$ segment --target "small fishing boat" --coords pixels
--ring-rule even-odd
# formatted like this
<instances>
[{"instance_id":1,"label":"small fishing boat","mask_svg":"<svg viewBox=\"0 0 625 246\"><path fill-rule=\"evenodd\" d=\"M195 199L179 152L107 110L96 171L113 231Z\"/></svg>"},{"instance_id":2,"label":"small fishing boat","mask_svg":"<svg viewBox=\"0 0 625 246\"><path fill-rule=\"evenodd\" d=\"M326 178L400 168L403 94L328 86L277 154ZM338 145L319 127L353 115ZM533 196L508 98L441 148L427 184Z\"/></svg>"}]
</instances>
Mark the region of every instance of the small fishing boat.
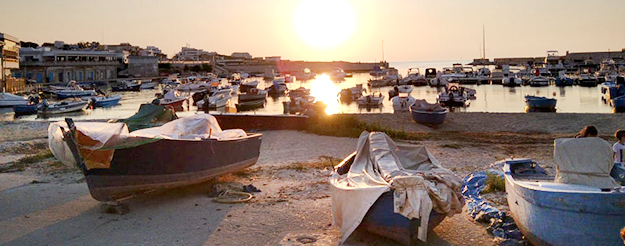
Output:
<instances>
[{"instance_id":1,"label":"small fishing boat","mask_svg":"<svg viewBox=\"0 0 625 246\"><path fill-rule=\"evenodd\" d=\"M258 80L254 80L252 81L248 81L241 83L239 88L241 92L247 92L251 89L253 88L257 88L259 82Z\"/></svg>"},{"instance_id":2,"label":"small fishing boat","mask_svg":"<svg viewBox=\"0 0 625 246\"><path fill-rule=\"evenodd\" d=\"M558 86L571 86L574 84L574 80L571 78L567 77L565 71L559 71L559 73L557 77L555 79L555 85Z\"/></svg>"},{"instance_id":3,"label":"small fishing boat","mask_svg":"<svg viewBox=\"0 0 625 246\"><path fill-rule=\"evenodd\" d=\"M170 89L164 91L164 94L156 96L158 98L154 100L157 105L169 106L173 107L176 111L183 111L184 109L183 105L185 101L186 101L190 98L187 96L181 96L177 94L177 91Z\"/></svg>"},{"instance_id":4,"label":"small fishing boat","mask_svg":"<svg viewBox=\"0 0 625 246\"><path fill-rule=\"evenodd\" d=\"M88 102L79 100L80 101L64 101L56 103L48 103L45 99L41 106L37 107L37 113L46 115L53 114L59 114L80 111L84 110L88 106Z\"/></svg>"},{"instance_id":5,"label":"small fishing boat","mask_svg":"<svg viewBox=\"0 0 625 246\"><path fill-rule=\"evenodd\" d=\"M426 242L428 232L437 226L444 218L461 212L464 201L460 190L462 181L450 171L444 168L424 146L404 144L397 144L383 132L363 132L360 136L356 151L347 157L335 167L330 180L333 222L340 228L342 244L358 228L370 233L396 241L404 245L413 245L419 241Z\"/></svg>"},{"instance_id":6,"label":"small fishing boat","mask_svg":"<svg viewBox=\"0 0 625 246\"><path fill-rule=\"evenodd\" d=\"M378 107L382 106L383 101L384 97L385 96L378 92L374 93L360 97L357 101L359 107Z\"/></svg>"},{"instance_id":7,"label":"small fishing boat","mask_svg":"<svg viewBox=\"0 0 625 246\"><path fill-rule=\"evenodd\" d=\"M557 101L557 99L553 98L540 97L536 96L526 95L525 98L525 102L527 107L534 109L553 110L555 109Z\"/></svg>"},{"instance_id":8,"label":"small fishing boat","mask_svg":"<svg viewBox=\"0 0 625 246\"><path fill-rule=\"evenodd\" d=\"M286 83L285 84L283 77L282 79L278 79L274 80L272 85L266 89L267 92L273 95L281 95L285 93L288 89Z\"/></svg>"},{"instance_id":9,"label":"small fishing boat","mask_svg":"<svg viewBox=\"0 0 625 246\"><path fill-rule=\"evenodd\" d=\"M200 109L206 109L205 106L206 106L210 109L215 109L217 108L226 106L226 105L232 96L232 89L227 88L229 89L223 89L216 91L212 92L209 96L203 99L196 102L196 106ZM207 101L208 103L209 104L205 105Z\"/></svg>"},{"instance_id":10,"label":"small fishing boat","mask_svg":"<svg viewBox=\"0 0 625 246\"><path fill-rule=\"evenodd\" d=\"M390 100L394 97L402 93L410 94L413 90L413 86L411 85L401 85L397 86L394 86L393 89L389 90L388 95L389 93L389 100Z\"/></svg>"},{"instance_id":11,"label":"small fishing boat","mask_svg":"<svg viewBox=\"0 0 625 246\"><path fill-rule=\"evenodd\" d=\"M578 86L592 87L597 86L599 83L599 81L597 77L591 74L583 73L578 76L577 81L576 80Z\"/></svg>"},{"instance_id":12,"label":"small fishing boat","mask_svg":"<svg viewBox=\"0 0 625 246\"><path fill-rule=\"evenodd\" d=\"M27 105L30 101L26 98L9 93L0 93L0 107L12 107L18 105Z\"/></svg>"},{"instance_id":13,"label":"small fishing boat","mask_svg":"<svg viewBox=\"0 0 625 246\"><path fill-rule=\"evenodd\" d=\"M467 93L463 90L463 88L456 85L448 84L448 85L445 89L445 91L441 92L437 97L437 102L444 106L464 106L466 102L468 99Z\"/></svg>"},{"instance_id":14,"label":"small fishing boat","mask_svg":"<svg viewBox=\"0 0 625 246\"><path fill-rule=\"evenodd\" d=\"M403 84L418 86L423 86L428 85L428 80L421 74L420 73L419 68L409 68L408 73L407 71L407 76L402 79Z\"/></svg>"},{"instance_id":15,"label":"small fishing boat","mask_svg":"<svg viewBox=\"0 0 625 246\"><path fill-rule=\"evenodd\" d=\"M153 89L158 85L158 82L148 80L150 81L142 81L140 86L140 90Z\"/></svg>"},{"instance_id":16,"label":"small fishing boat","mask_svg":"<svg viewBox=\"0 0 625 246\"><path fill-rule=\"evenodd\" d=\"M252 88L247 91L249 92L243 93L238 95L238 101L240 102L255 101L262 100L260 101L265 101L267 96L267 91L265 90L260 90L256 88Z\"/></svg>"},{"instance_id":17,"label":"small fishing boat","mask_svg":"<svg viewBox=\"0 0 625 246\"><path fill-rule=\"evenodd\" d=\"M119 81L118 81L116 86L112 86L111 89L113 91L140 91L141 89L141 84L142 84L141 80L121 80Z\"/></svg>"},{"instance_id":18,"label":"small fishing boat","mask_svg":"<svg viewBox=\"0 0 625 246\"><path fill-rule=\"evenodd\" d=\"M339 94L341 102L351 102L356 100L361 97L366 90L363 86L362 84L357 84L353 87L347 88L341 90Z\"/></svg>"},{"instance_id":19,"label":"small fishing boat","mask_svg":"<svg viewBox=\"0 0 625 246\"><path fill-rule=\"evenodd\" d=\"M69 118L64 122L55 122L49 127L50 147L54 155L66 165L77 165L83 173L90 192L93 198L101 202L117 201L146 191L176 187L205 182L216 176L236 171L255 164L259 156L262 134L245 132L239 129L222 130L215 118L207 114L199 114L169 122L161 126L133 131L129 133L125 123L74 122ZM65 142L69 148L65 147Z\"/></svg>"},{"instance_id":20,"label":"small fishing boat","mask_svg":"<svg viewBox=\"0 0 625 246\"><path fill-rule=\"evenodd\" d=\"M540 246L547 245L622 245L623 241L618 233L625 224L625 210L622 205L625 200L625 187L618 185L610 175L613 164L611 145L598 137L590 138L572 138L556 139L554 145L554 159L556 163L556 176L549 175L538 163L530 159L509 159L502 161L505 178L505 185L510 212L516 224L526 238L534 245Z\"/></svg>"},{"instance_id":21,"label":"small fishing boat","mask_svg":"<svg viewBox=\"0 0 625 246\"><path fill-rule=\"evenodd\" d=\"M393 105L394 112L406 112L410 110L410 106L417 100L415 98L406 93L400 93L392 98L391 97L391 101Z\"/></svg>"},{"instance_id":22,"label":"small fishing boat","mask_svg":"<svg viewBox=\"0 0 625 246\"><path fill-rule=\"evenodd\" d=\"M416 100L414 104L412 104L409 108L412 115L413 120L418 123L422 124L431 125L438 125L443 123L449 110L443 107L439 104L431 104L424 100Z\"/></svg>"},{"instance_id":23,"label":"small fishing boat","mask_svg":"<svg viewBox=\"0 0 625 246\"><path fill-rule=\"evenodd\" d=\"M346 74L342 68L337 67L333 69L329 75L330 79L333 81L341 81L345 79Z\"/></svg>"},{"instance_id":24,"label":"small fishing boat","mask_svg":"<svg viewBox=\"0 0 625 246\"><path fill-rule=\"evenodd\" d=\"M239 101L235 106L238 111L242 111L251 110L259 108L263 108L265 104L265 100L267 99L261 99L263 100L245 101Z\"/></svg>"},{"instance_id":25,"label":"small fishing boat","mask_svg":"<svg viewBox=\"0 0 625 246\"><path fill-rule=\"evenodd\" d=\"M91 102L94 107L109 107L113 106L118 105L120 100L122 99L122 95L113 95L109 96L102 96L82 97L81 100Z\"/></svg>"},{"instance_id":26,"label":"small fishing boat","mask_svg":"<svg viewBox=\"0 0 625 246\"><path fill-rule=\"evenodd\" d=\"M372 88L382 87L391 85L391 81L383 77L378 77L376 78L372 78L368 80L368 85Z\"/></svg>"},{"instance_id":27,"label":"small fishing boat","mask_svg":"<svg viewBox=\"0 0 625 246\"><path fill-rule=\"evenodd\" d=\"M528 84L533 87L548 86L549 84L549 80L547 77L541 76L534 76L536 77L532 77L529 81Z\"/></svg>"},{"instance_id":28,"label":"small fishing boat","mask_svg":"<svg viewBox=\"0 0 625 246\"><path fill-rule=\"evenodd\" d=\"M520 86L522 85L522 79L519 78L512 74L512 75L505 76L501 81L503 86L511 87Z\"/></svg>"}]
</instances>

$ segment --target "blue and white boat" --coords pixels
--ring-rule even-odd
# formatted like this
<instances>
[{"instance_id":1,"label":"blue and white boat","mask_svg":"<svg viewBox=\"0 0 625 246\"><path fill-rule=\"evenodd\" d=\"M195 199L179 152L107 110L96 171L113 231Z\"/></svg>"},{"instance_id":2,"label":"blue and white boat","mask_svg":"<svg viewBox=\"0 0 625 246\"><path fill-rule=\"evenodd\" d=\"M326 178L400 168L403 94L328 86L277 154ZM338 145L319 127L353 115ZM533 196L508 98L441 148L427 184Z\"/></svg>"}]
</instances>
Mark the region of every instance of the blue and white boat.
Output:
<instances>
[{"instance_id":1,"label":"blue and white boat","mask_svg":"<svg viewBox=\"0 0 625 246\"><path fill-rule=\"evenodd\" d=\"M571 86L574 84L574 80L571 78L567 77L564 71L560 71L558 76L555 79L555 85L558 86Z\"/></svg>"},{"instance_id":2,"label":"blue and white boat","mask_svg":"<svg viewBox=\"0 0 625 246\"><path fill-rule=\"evenodd\" d=\"M81 88L77 89L69 89L57 91L54 92L56 95L58 99L75 98L77 97L94 96L97 94L94 90L85 90Z\"/></svg>"},{"instance_id":3,"label":"blue and white boat","mask_svg":"<svg viewBox=\"0 0 625 246\"><path fill-rule=\"evenodd\" d=\"M540 97L536 96L526 95L525 98L526 106L533 109L540 109L551 110L555 109L557 101L557 99L553 98Z\"/></svg>"},{"instance_id":4,"label":"blue and white boat","mask_svg":"<svg viewBox=\"0 0 625 246\"><path fill-rule=\"evenodd\" d=\"M122 99L122 95L112 95L110 96L100 96L88 97L84 97L80 98L84 101L88 101L91 102L93 106L98 107L108 107L118 105L120 100Z\"/></svg>"},{"instance_id":5,"label":"blue and white boat","mask_svg":"<svg viewBox=\"0 0 625 246\"><path fill-rule=\"evenodd\" d=\"M549 175L535 162L530 159L508 159L503 161L507 199L511 214L518 227L527 239L534 245L623 245L623 240L619 237L619 232L625 225L625 187L618 185L609 175L613 163L610 144L599 138L570 138L566 139L556 139L555 144L554 158L556 162L557 170L555 177Z\"/></svg>"},{"instance_id":6,"label":"blue and white boat","mask_svg":"<svg viewBox=\"0 0 625 246\"><path fill-rule=\"evenodd\" d=\"M19 96L9 93L0 93L0 107L12 107L18 105L27 105L29 101L29 100L21 96Z\"/></svg>"},{"instance_id":7,"label":"blue and white boat","mask_svg":"<svg viewBox=\"0 0 625 246\"><path fill-rule=\"evenodd\" d=\"M46 115L53 114L58 114L71 112L80 111L84 110L87 106L89 102L83 101L67 101L56 103L50 104L44 101L44 103L37 108L37 113Z\"/></svg>"}]
</instances>

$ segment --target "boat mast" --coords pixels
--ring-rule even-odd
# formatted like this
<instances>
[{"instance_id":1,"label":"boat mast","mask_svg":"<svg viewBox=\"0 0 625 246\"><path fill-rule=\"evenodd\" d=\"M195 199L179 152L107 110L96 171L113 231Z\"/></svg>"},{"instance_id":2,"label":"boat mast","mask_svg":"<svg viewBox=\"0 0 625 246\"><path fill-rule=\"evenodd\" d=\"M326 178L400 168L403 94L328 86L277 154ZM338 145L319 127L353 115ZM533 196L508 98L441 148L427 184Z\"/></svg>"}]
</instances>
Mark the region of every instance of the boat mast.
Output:
<instances>
[{"instance_id":1,"label":"boat mast","mask_svg":"<svg viewBox=\"0 0 625 246\"><path fill-rule=\"evenodd\" d=\"M384 56L384 43L382 39L382 61L385 61Z\"/></svg>"},{"instance_id":2,"label":"boat mast","mask_svg":"<svg viewBox=\"0 0 625 246\"><path fill-rule=\"evenodd\" d=\"M485 59L485 33L484 24L483 26L483 43L482 41L483 47L483 59Z\"/></svg>"}]
</instances>

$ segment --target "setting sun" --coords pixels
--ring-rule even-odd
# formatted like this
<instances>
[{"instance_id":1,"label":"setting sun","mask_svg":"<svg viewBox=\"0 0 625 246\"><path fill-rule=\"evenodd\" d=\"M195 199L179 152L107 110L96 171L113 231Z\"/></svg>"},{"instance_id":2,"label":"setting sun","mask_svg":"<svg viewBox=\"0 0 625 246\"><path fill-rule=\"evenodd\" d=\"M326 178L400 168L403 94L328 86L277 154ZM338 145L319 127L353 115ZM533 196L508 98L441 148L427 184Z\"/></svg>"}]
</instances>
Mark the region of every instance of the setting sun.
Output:
<instances>
[{"instance_id":1,"label":"setting sun","mask_svg":"<svg viewBox=\"0 0 625 246\"><path fill-rule=\"evenodd\" d=\"M327 105L326 112L328 114L334 114L339 112L340 106L337 99L337 96L340 90L330 79L328 75L323 74L319 76L312 82L310 90L311 95L315 97L317 101L321 101Z\"/></svg>"},{"instance_id":2,"label":"setting sun","mask_svg":"<svg viewBox=\"0 0 625 246\"><path fill-rule=\"evenodd\" d=\"M300 38L310 45L319 48L329 48L343 43L353 32L355 25L355 13L350 3L345 0L302 0L295 14L294 19L295 28Z\"/></svg>"}]
</instances>

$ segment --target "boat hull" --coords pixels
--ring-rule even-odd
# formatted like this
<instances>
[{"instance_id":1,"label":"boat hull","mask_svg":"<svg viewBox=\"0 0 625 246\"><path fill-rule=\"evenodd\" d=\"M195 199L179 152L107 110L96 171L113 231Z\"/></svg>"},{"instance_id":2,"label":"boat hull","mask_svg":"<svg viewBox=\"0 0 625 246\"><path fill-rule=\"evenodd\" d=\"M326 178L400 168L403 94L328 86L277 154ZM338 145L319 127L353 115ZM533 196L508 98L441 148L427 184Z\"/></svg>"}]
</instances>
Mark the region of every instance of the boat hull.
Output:
<instances>
[{"instance_id":1,"label":"boat hull","mask_svg":"<svg viewBox=\"0 0 625 246\"><path fill-rule=\"evenodd\" d=\"M394 213L393 194L392 190L382 194L371 207L363 219L359 227L360 228L374 234L382 236L406 245L412 245L412 242L417 242L418 231L420 223L420 219L409 219L398 213ZM445 215L432 210L429 219L427 231L430 231L443 221Z\"/></svg>"},{"instance_id":2,"label":"boat hull","mask_svg":"<svg viewBox=\"0 0 625 246\"><path fill-rule=\"evenodd\" d=\"M115 92L118 91L140 91L141 89L141 84L134 84L136 85L126 86L121 86L111 87L111 90Z\"/></svg>"},{"instance_id":3,"label":"boat hull","mask_svg":"<svg viewBox=\"0 0 625 246\"><path fill-rule=\"evenodd\" d=\"M533 245L621 245L623 242L619 235L619 231L625 224L625 193L601 192L587 192L563 191L552 189L533 189L518 182L507 172L505 176L507 198L511 214L518 227Z\"/></svg>"},{"instance_id":4,"label":"boat hull","mask_svg":"<svg viewBox=\"0 0 625 246\"><path fill-rule=\"evenodd\" d=\"M246 110L250 110L264 107L265 101L266 100L257 100L255 101L251 101L239 102L239 103L235 105L237 109L237 110L242 111Z\"/></svg>"},{"instance_id":5,"label":"boat hull","mask_svg":"<svg viewBox=\"0 0 625 246\"><path fill-rule=\"evenodd\" d=\"M96 92L93 90L86 90L84 91L60 91L54 92L57 98L59 99L63 99L77 97L92 96L96 95Z\"/></svg>"},{"instance_id":6,"label":"boat hull","mask_svg":"<svg viewBox=\"0 0 625 246\"><path fill-rule=\"evenodd\" d=\"M530 108L537 109L555 109L557 102L557 100L552 98L526 98L526 106Z\"/></svg>"},{"instance_id":7,"label":"boat hull","mask_svg":"<svg viewBox=\"0 0 625 246\"><path fill-rule=\"evenodd\" d=\"M46 106L39 107L37 112L40 114L57 114L73 112L77 111L81 111L86 108L88 103L83 101L79 102L67 103L59 103Z\"/></svg>"},{"instance_id":8,"label":"boat hull","mask_svg":"<svg viewBox=\"0 0 625 246\"><path fill-rule=\"evenodd\" d=\"M445 119L448 112L448 110L447 110L440 112L428 111L414 110L410 108L411 113L414 121L421 124L438 125L443 123Z\"/></svg>"},{"instance_id":9,"label":"boat hull","mask_svg":"<svg viewBox=\"0 0 625 246\"><path fill-rule=\"evenodd\" d=\"M37 105L17 105L13 106L14 113L18 115L22 115L33 114L37 113Z\"/></svg>"},{"instance_id":10,"label":"boat hull","mask_svg":"<svg viewBox=\"0 0 625 246\"><path fill-rule=\"evenodd\" d=\"M236 171L255 164L260 153L261 134L250 134L246 138L222 141L214 140L189 141L185 140L162 140L126 149L115 150L109 169L90 169L86 174L86 179L91 195L98 201L112 201L150 190L176 187L205 182L219 175ZM238 153L236 154L223 154L225 153Z\"/></svg>"}]
</instances>

